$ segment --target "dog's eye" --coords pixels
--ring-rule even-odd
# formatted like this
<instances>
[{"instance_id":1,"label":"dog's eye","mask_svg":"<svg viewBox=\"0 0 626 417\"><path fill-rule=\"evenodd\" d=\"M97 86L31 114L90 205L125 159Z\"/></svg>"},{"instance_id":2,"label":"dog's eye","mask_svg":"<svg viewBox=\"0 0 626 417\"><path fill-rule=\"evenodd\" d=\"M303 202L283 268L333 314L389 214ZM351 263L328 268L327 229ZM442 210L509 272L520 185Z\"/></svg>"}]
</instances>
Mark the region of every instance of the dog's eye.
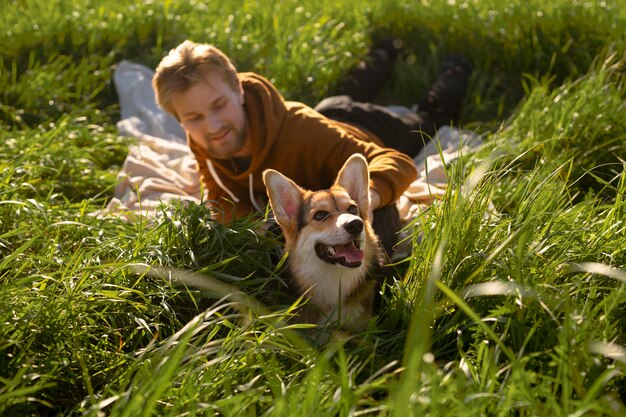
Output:
<instances>
[{"instance_id":1,"label":"dog's eye","mask_svg":"<svg viewBox=\"0 0 626 417\"><path fill-rule=\"evenodd\" d=\"M347 208L347 212L354 215L358 215L358 209L356 205L352 205Z\"/></svg>"},{"instance_id":2,"label":"dog's eye","mask_svg":"<svg viewBox=\"0 0 626 417\"><path fill-rule=\"evenodd\" d=\"M313 219L317 221L322 221L327 217L329 216L329 212L323 210L319 210L314 214Z\"/></svg>"}]
</instances>

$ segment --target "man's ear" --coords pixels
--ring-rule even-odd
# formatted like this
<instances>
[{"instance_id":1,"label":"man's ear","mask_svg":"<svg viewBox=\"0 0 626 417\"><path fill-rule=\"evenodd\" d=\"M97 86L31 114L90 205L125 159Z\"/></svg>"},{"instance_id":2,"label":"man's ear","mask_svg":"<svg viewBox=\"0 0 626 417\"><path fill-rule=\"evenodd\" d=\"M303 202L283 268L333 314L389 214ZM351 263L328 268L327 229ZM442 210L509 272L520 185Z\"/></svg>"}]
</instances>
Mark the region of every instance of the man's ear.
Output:
<instances>
[{"instance_id":1,"label":"man's ear","mask_svg":"<svg viewBox=\"0 0 626 417\"><path fill-rule=\"evenodd\" d=\"M369 210L369 173L367 161L363 155L359 154L354 154L345 162L338 175L335 184L340 186L346 190L350 196L357 204L361 210Z\"/></svg>"},{"instance_id":2,"label":"man's ear","mask_svg":"<svg viewBox=\"0 0 626 417\"><path fill-rule=\"evenodd\" d=\"M271 208L278 223L285 228L291 228L296 226L299 210L302 203L303 195L303 190L291 180L277 171L270 169L263 171L263 180L268 193Z\"/></svg>"}]
</instances>

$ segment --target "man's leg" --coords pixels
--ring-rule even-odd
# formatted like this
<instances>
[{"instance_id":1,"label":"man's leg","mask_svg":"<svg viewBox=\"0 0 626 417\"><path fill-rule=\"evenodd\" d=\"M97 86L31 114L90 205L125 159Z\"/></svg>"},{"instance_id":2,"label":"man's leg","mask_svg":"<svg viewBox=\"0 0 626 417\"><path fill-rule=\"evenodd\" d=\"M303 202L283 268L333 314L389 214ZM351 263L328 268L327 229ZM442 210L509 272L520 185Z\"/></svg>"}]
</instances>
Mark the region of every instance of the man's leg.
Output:
<instances>
[{"instance_id":1,"label":"man's leg","mask_svg":"<svg viewBox=\"0 0 626 417\"><path fill-rule=\"evenodd\" d=\"M473 66L468 60L461 56L457 55L451 55L443 61L440 72L437 78L429 87L423 97L418 104L418 114L423 117L427 116L433 123L435 128L453 123L459 119L462 107L467 91L469 78L473 70Z\"/></svg>"},{"instance_id":2,"label":"man's leg","mask_svg":"<svg viewBox=\"0 0 626 417\"><path fill-rule=\"evenodd\" d=\"M389 74L399 49L395 48L392 38L388 38L386 46L373 48L365 59L344 81L340 90L343 94L325 99L316 106L316 110L329 118L362 127L376 135L386 146L400 151L412 157L416 156L423 147L435 134L437 128L457 121L467 92L468 80L473 68L470 62L459 56L451 56L443 62L439 75L429 87L418 105L417 112L406 112L399 114L391 111L387 108L370 102L377 94Z\"/></svg>"},{"instance_id":3,"label":"man's leg","mask_svg":"<svg viewBox=\"0 0 626 417\"><path fill-rule=\"evenodd\" d=\"M386 147L398 150L412 157L416 156L419 151L435 132L433 123L429 118L412 112L406 115L399 115L385 107L376 104L356 101L346 95L329 97L321 101L315 108L318 112L331 119L347 123L364 129L370 132L380 139Z\"/></svg>"},{"instance_id":4,"label":"man's leg","mask_svg":"<svg viewBox=\"0 0 626 417\"><path fill-rule=\"evenodd\" d=\"M377 44L371 47L366 57L355 66L341 81L335 94L338 95L346 95L358 102L370 102L374 100L391 74L395 60L403 44L399 38L391 37L387 37Z\"/></svg>"}]
</instances>

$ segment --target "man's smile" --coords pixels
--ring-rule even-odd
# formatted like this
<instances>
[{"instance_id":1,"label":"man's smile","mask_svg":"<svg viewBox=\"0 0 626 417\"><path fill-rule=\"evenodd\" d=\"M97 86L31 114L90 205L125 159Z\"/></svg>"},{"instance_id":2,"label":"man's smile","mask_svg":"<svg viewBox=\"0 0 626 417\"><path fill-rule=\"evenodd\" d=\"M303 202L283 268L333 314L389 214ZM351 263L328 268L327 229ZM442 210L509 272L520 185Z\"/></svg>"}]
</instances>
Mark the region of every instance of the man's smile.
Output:
<instances>
[{"instance_id":1,"label":"man's smile","mask_svg":"<svg viewBox=\"0 0 626 417\"><path fill-rule=\"evenodd\" d=\"M230 131L231 130L227 128L227 129L222 131L219 133L215 135L208 135L204 138L208 141L214 142L218 142L226 138L226 137Z\"/></svg>"}]
</instances>

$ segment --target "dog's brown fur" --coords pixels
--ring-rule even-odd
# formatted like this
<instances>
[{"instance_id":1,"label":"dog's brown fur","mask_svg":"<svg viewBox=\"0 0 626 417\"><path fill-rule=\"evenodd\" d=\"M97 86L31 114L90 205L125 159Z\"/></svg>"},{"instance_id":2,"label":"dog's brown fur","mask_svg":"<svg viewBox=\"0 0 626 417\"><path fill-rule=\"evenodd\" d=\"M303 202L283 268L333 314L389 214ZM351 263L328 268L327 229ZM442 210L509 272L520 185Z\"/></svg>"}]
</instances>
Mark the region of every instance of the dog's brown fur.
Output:
<instances>
[{"instance_id":1,"label":"dog's brown fur","mask_svg":"<svg viewBox=\"0 0 626 417\"><path fill-rule=\"evenodd\" d=\"M381 264L383 255L381 246L371 226L369 195L369 173L366 159L357 153L347 160L330 189L319 191L305 190L284 175L274 170L266 170L263 175L273 213L284 234L285 248L289 252L288 269L299 295L305 294L310 300L302 313L302 320L315 323L337 322L340 327L354 331L364 330L373 314L373 303L378 283L371 273L373 268Z\"/></svg>"}]
</instances>

